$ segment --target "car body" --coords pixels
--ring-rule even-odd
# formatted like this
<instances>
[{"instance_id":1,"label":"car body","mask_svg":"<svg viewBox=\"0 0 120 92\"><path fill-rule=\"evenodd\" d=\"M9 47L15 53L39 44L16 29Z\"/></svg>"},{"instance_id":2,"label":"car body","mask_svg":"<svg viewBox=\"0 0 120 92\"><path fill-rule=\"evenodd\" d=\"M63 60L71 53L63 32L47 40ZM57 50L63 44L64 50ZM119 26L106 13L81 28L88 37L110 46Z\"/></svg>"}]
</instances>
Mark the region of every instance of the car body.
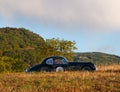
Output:
<instances>
[{"instance_id":1,"label":"car body","mask_svg":"<svg viewBox=\"0 0 120 92\"><path fill-rule=\"evenodd\" d=\"M69 62L65 57L61 56L51 56L46 58L41 62L43 63L39 64L38 64L28 69L26 69L26 72L41 72L39 71L43 72L47 72L56 71L56 72L63 71L61 72L66 71L70 71L68 70L73 71L79 70L90 71L95 71L96 69L95 65L93 63L89 62Z\"/></svg>"}]
</instances>

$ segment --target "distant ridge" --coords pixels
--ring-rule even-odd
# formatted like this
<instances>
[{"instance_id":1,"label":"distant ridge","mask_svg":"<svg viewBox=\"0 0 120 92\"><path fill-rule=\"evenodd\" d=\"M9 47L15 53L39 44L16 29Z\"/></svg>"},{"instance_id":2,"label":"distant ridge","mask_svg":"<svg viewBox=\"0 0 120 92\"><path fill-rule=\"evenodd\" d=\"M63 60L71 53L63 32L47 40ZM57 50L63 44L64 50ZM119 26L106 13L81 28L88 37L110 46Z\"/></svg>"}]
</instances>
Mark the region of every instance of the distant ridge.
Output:
<instances>
[{"instance_id":1,"label":"distant ridge","mask_svg":"<svg viewBox=\"0 0 120 92\"><path fill-rule=\"evenodd\" d=\"M73 60L78 61L88 61L98 64L115 64L113 63L117 64L115 63L120 64L120 57L116 55L113 55L100 52L91 52L81 53L77 52L79 53L75 53L75 59Z\"/></svg>"}]
</instances>

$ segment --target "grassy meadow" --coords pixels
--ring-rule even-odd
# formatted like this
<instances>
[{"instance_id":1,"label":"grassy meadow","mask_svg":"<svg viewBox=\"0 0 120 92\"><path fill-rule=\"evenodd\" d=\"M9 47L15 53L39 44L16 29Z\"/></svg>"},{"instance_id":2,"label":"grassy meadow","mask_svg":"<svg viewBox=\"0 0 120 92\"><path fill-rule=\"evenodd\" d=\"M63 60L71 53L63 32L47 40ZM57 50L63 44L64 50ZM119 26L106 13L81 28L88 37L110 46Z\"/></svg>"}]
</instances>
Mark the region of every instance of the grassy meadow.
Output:
<instances>
[{"instance_id":1,"label":"grassy meadow","mask_svg":"<svg viewBox=\"0 0 120 92\"><path fill-rule=\"evenodd\" d=\"M24 73L1 73L0 76L0 92L120 92L120 65L111 65L107 66L98 66L98 71L96 72L83 72L79 71L71 72L66 72L68 71L61 73L52 72L44 73L32 73L28 74Z\"/></svg>"}]
</instances>

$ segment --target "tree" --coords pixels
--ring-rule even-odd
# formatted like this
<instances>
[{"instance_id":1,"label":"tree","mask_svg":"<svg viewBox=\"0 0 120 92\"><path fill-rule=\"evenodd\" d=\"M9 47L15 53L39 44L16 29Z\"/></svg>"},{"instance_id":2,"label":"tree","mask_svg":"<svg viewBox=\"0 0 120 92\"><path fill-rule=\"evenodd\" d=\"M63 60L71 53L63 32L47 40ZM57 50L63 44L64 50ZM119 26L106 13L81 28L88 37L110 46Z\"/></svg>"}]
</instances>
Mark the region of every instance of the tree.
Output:
<instances>
[{"instance_id":1,"label":"tree","mask_svg":"<svg viewBox=\"0 0 120 92\"><path fill-rule=\"evenodd\" d=\"M56 39L54 38L50 39L47 39L46 42L48 49L47 47L48 53L51 53L51 55L59 55L67 57L69 60L73 60L73 55L74 55L73 51L77 49L75 46L76 42L75 44L75 41L71 41L65 40L64 39L60 40L59 38Z\"/></svg>"}]
</instances>

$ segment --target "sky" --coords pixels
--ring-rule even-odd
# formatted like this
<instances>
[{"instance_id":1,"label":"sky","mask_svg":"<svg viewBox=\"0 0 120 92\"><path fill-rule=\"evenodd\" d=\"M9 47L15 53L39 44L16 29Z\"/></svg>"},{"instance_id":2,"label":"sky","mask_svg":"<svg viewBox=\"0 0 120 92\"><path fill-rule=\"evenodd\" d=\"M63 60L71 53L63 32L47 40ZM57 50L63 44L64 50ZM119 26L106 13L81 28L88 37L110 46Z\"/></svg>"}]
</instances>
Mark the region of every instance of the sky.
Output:
<instances>
[{"instance_id":1,"label":"sky","mask_svg":"<svg viewBox=\"0 0 120 92\"><path fill-rule=\"evenodd\" d=\"M75 41L76 43L75 47L79 48L74 52L100 52L117 55L120 56L120 27L120 0L0 0L0 28L4 27L8 27L25 28L30 30L35 33L39 34L41 36L45 39L57 38L67 40Z\"/></svg>"}]
</instances>

